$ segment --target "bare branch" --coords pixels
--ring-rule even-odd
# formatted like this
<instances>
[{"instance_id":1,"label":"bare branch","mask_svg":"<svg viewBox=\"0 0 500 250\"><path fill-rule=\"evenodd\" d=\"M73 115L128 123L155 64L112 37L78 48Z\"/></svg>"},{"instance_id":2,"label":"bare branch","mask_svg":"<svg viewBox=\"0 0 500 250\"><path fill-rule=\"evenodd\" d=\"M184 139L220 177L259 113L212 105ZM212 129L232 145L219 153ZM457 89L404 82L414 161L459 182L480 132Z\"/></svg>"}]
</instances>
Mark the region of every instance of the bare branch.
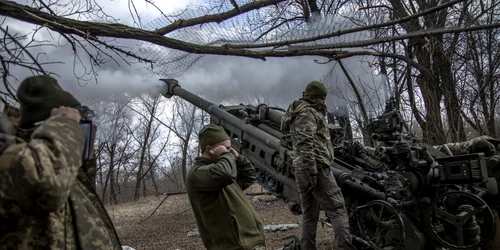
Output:
<instances>
[{"instance_id":1,"label":"bare branch","mask_svg":"<svg viewBox=\"0 0 500 250\"><path fill-rule=\"evenodd\" d=\"M297 50L287 51L269 50L255 51L240 49L228 45L220 47L214 46L204 46L165 37L155 32L148 31L119 24L113 24L94 22L79 21L67 18L54 16L30 7L17 4L11 1L1 0L0 10L0 14L15 18L29 23L45 25L59 32L74 34L96 41L98 36L140 40L152 43L158 45L191 53L202 54L209 54L241 56L265 60L266 57L284 57L310 55L315 55L329 57L335 56L343 53L338 51L312 50ZM428 31L423 31L402 36L383 38L349 44L327 45L332 48L337 48L363 46L414 37L424 37L439 34L460 32L500 27L500 23L492 23L490 24L448 29L443 29ZM396 24L401 22L401 20L406 21L449 6L464 0L455 0L402 19L381 24L331 33L324 35L311 38L287 41L276 44L271 43L258 46L284 45L315 40L343 34Z\"/></svg>"},{"instance_id":2,"label":"bare branch","mask_svg":"<svg viewBox=\"0 0 500 250\"><path fill-rule=\"evenodd\" d=\"M444 4L439 5L421 12L416 13L416 14L391 21L377 24L353 28L344 30L340 30L333 32L319 35L314 37L310 37L306 38L287 41L277 42L258 44L239 44L235 45L229 44L223 46L231 48L254 48L275 47L279 47L288 45L292 44L309 42L317 40L329 38L358 32L368 30L390 26L406 22L416 19L420 17L439 10L447 8L465 0L454 0L448 2Z\"/></svg>"},{"instance_id":3,"label":"bare branch","mask_svg":"<svg viewBox=\"0 0 500 250\"><path fill-rule=\"evenodd\" d=\"M7 30L0 26L0 30L5 34L15 43L20 47L21 47L23 52L24 52L31 58L33 62L43 74L47 74L32 54L27 50L26 50L24 46L20 44L18 40L11 35Z\"/></svg>"},{"instance_id":4,"label":"bare branch","mask_svg":"<svg viewBox=\"0 0 500 250\"><path fill-rule=\"evenodd\" d=\"M249 12L255 10L272 5L275 5L285 0L259 0L257 1L253 1L239 7L234 3L235 8L231 10L224 12L216 14L203 16L185 20L181 19L177 20L173 23L166 26L162 28L155 30L155 34L164 35L178 29L212 22L220 23L231 18L239 15L243 13Z\"/></svg>"},{"instance_id":5,"label":"bare branch","mask_svg":"<svg viewBox=\"0 0 500 250\"><path fill-rule=\"evenodd\" d=\"M187 192L177 192L175 193L170 193L166 194L166 196L153 211L149 216L138 222L138 224L140 224L152 217L154 214L163 203L170 195L184 194Z\"/></svg>"}]
</instances>

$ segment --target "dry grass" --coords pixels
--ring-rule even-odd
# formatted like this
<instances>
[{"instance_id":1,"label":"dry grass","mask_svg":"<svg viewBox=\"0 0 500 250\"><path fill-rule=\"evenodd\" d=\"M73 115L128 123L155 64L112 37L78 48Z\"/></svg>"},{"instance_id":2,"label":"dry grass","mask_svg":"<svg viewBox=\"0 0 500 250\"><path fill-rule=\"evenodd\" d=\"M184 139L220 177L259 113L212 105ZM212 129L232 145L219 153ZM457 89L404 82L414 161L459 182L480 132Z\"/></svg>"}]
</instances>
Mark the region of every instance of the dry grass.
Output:
<instances>
[{"instance_id":1,"label":"dry grass","mask_svg":"<svg viewBox=\"0 0 500 250\"><path fill-rule=\"evenodd\" d=\"M107 208L110 215L120 236L122 245L126 245L134 248L137 250L149 249L160 250L180 249L184 250L199 249L204 249L201 239L198 237L187 237L187 233L196 227L196 222L193 214L186 194L169 196L155 213L152 217L148 217L166 196L155 197L151 196L134 203L126 203L115 206L108 206ZM270 201L267 196L258 197L249 195L249 198L259 214L265 225L290 224L299 224L299 228L294 229L282 232L270 232L266 233L266 239L267 249L280 249L284 244L282 238L291 235L300 236L300 216L296 216L291 213L281 199L279 200ZM326 227L323 229L318 224L317 246L318 250L323 249L333 249L332 244L332 230ZM245 193L261 193L260 186L255 185Z\"/></svg>"}]
</instances>

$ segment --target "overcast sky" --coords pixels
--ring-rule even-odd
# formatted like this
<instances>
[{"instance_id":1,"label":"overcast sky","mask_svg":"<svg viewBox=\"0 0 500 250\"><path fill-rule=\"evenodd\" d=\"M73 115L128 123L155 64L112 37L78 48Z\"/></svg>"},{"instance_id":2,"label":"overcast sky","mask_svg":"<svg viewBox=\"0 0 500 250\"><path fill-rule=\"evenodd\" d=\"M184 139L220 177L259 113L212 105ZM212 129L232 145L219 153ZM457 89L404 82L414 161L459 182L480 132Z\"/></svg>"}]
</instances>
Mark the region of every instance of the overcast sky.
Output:
<instances>
[{"instance_id":1,"label":"overcast sky","mask_svg":"<svg viewBox=\"0 0 500 250\"><path fill-rule=\"evenodd\" d=\"M261 60L226 56L204 56L186 72L181 75L174 75L183 87L197 94L201 94L212 102L220 102L230 99L237 99L242 95L254 95L277 103L283 106L300 97L307 83L313 80L319 80L323 81L332 88L343 90L349 93L346 83L346 79L339 67L332 68L334 64L317 64L312 60L317 59L325 62L325 58L311 57L283 58L270 58L266 61ZM64 64L51 65L47 69L58 74L57 78L61 85L70 91L83 102L95 100L105 99L112 94L122 94L126 92L133 94L155 91L160 84L157 78L169 76L167 69L163 75L154 74L142 64L127 65L116 57L121 66L111 61L103 67L97 69L97 85L92 74L90 74L88 57L82 54L83 64L75 60L70 45L62 47L40 47L38 52L45 52L48 58L42 57L44 61L60 61ZM345 59L344 63L355 79L360 79L366 84L372 86L380 83L383 79L378 76L374 76L366 64L360 62L361 57ZM133 25L133 23L126 0L96 0L108 14L119 19L122 24ZM156 1L163 12L170 13L190 5L199 4L201 0L177 0L175 1ZM160 13L151 6L147 7L144 1L136 1L138 11L143 18L142 23L147 24L160 17ZM12 19L7 19L3 26L8 26L10 32L16 31L22 33L28 32L35 27ZM121 40L119 45L124 45L135 51L139 49L140 43L132 40ZM31 75L30 71L14 68L10 70L21 80L25 77ZM43 39L52 40L48 32L38 33L37 39ZM342 105L340 101L332 96L328 101L330 105ZM32 2L27 0L15 0L23 5ZM76 75L83 79L78 81ZM329 78L324 77L330 72ZM52 34L57 39L58 35Z\"/></svg>"}]
</instances>

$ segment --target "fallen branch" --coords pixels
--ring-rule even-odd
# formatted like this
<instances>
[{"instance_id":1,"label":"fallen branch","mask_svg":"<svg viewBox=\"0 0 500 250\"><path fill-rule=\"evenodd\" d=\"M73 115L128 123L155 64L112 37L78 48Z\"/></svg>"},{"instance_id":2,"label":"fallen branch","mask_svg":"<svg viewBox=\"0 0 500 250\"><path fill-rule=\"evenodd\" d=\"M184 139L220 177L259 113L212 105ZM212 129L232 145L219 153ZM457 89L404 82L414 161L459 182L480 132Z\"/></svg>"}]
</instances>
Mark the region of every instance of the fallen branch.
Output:
<instances>
[{"instance_id":1,"label":"fallen branch","mask_svg":"<svg viewBox=\"0 0 500 250\"><path fill-rule=\"evenodd\" d=\"M140 224L145 221L152 217L154 214L168 197L172 195L183 194L187 193L185 192L180 192L176 193L170 193L166 194L166 196L154 210L149 216L142 220L137 223Z\"/></svg>"},{"instance_id":2,"label":"fallen branch","mask_svg":"<svg viewBox=\"0 0 500 250\"><path fill-rule=\"evenodd\" d=\"M261 192L259 193L247 193L246 195L252 196L265 195L273 195L271 193Z\"/></svg>"}]
</instances>

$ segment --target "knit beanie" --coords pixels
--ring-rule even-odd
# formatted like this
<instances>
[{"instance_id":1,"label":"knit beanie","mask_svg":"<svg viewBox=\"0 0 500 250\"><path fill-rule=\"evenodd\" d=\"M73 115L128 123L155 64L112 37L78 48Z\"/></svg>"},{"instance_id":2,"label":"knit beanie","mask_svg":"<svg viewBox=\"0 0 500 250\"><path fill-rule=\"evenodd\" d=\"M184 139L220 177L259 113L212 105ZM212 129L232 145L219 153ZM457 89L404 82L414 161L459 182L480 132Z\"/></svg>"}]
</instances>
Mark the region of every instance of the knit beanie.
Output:
<instances>
[{"instance_id":1,"label":"knit beanie","mask_svg":"<svg viewBox=\"0 0 500 250\"><path fill-rule=\"evenodd\" d=\"M200 131L198 136L199 140L199 146L202 153L205 150L206 146L211 146L226 140L230 140L229 136L222 127L214 124L208 124L203 127Z\"/></svg>"},{"instance_id":2,"label":"knit beanie","mask_svg":"<svg viewBox=\"0 0 500 250\"><path fill-rule=\"evenodd\" d=\"M307 85L303 94L305 99L313 100L312 99L327 97L328 91L325 85L318 81L312 81Z\"/></svg>"},{"instance_id":3,"label":"knit beanie","mask_svg":"<svg viewBox=\"0 0 500 250\"><path fill-rule=\"evenodd\" d=\"M47 75L30 76L24 80L23 80L16 93L18 99L20 103L20 111L21 115L19 123L19 128L31 128L36 122L45 120L49 117L53 108L57 108L61 106L72 107L80 106L80 102L75 99L71 94L63 90L59 85L56 79Z\"/></svg>"}]
</instances>

